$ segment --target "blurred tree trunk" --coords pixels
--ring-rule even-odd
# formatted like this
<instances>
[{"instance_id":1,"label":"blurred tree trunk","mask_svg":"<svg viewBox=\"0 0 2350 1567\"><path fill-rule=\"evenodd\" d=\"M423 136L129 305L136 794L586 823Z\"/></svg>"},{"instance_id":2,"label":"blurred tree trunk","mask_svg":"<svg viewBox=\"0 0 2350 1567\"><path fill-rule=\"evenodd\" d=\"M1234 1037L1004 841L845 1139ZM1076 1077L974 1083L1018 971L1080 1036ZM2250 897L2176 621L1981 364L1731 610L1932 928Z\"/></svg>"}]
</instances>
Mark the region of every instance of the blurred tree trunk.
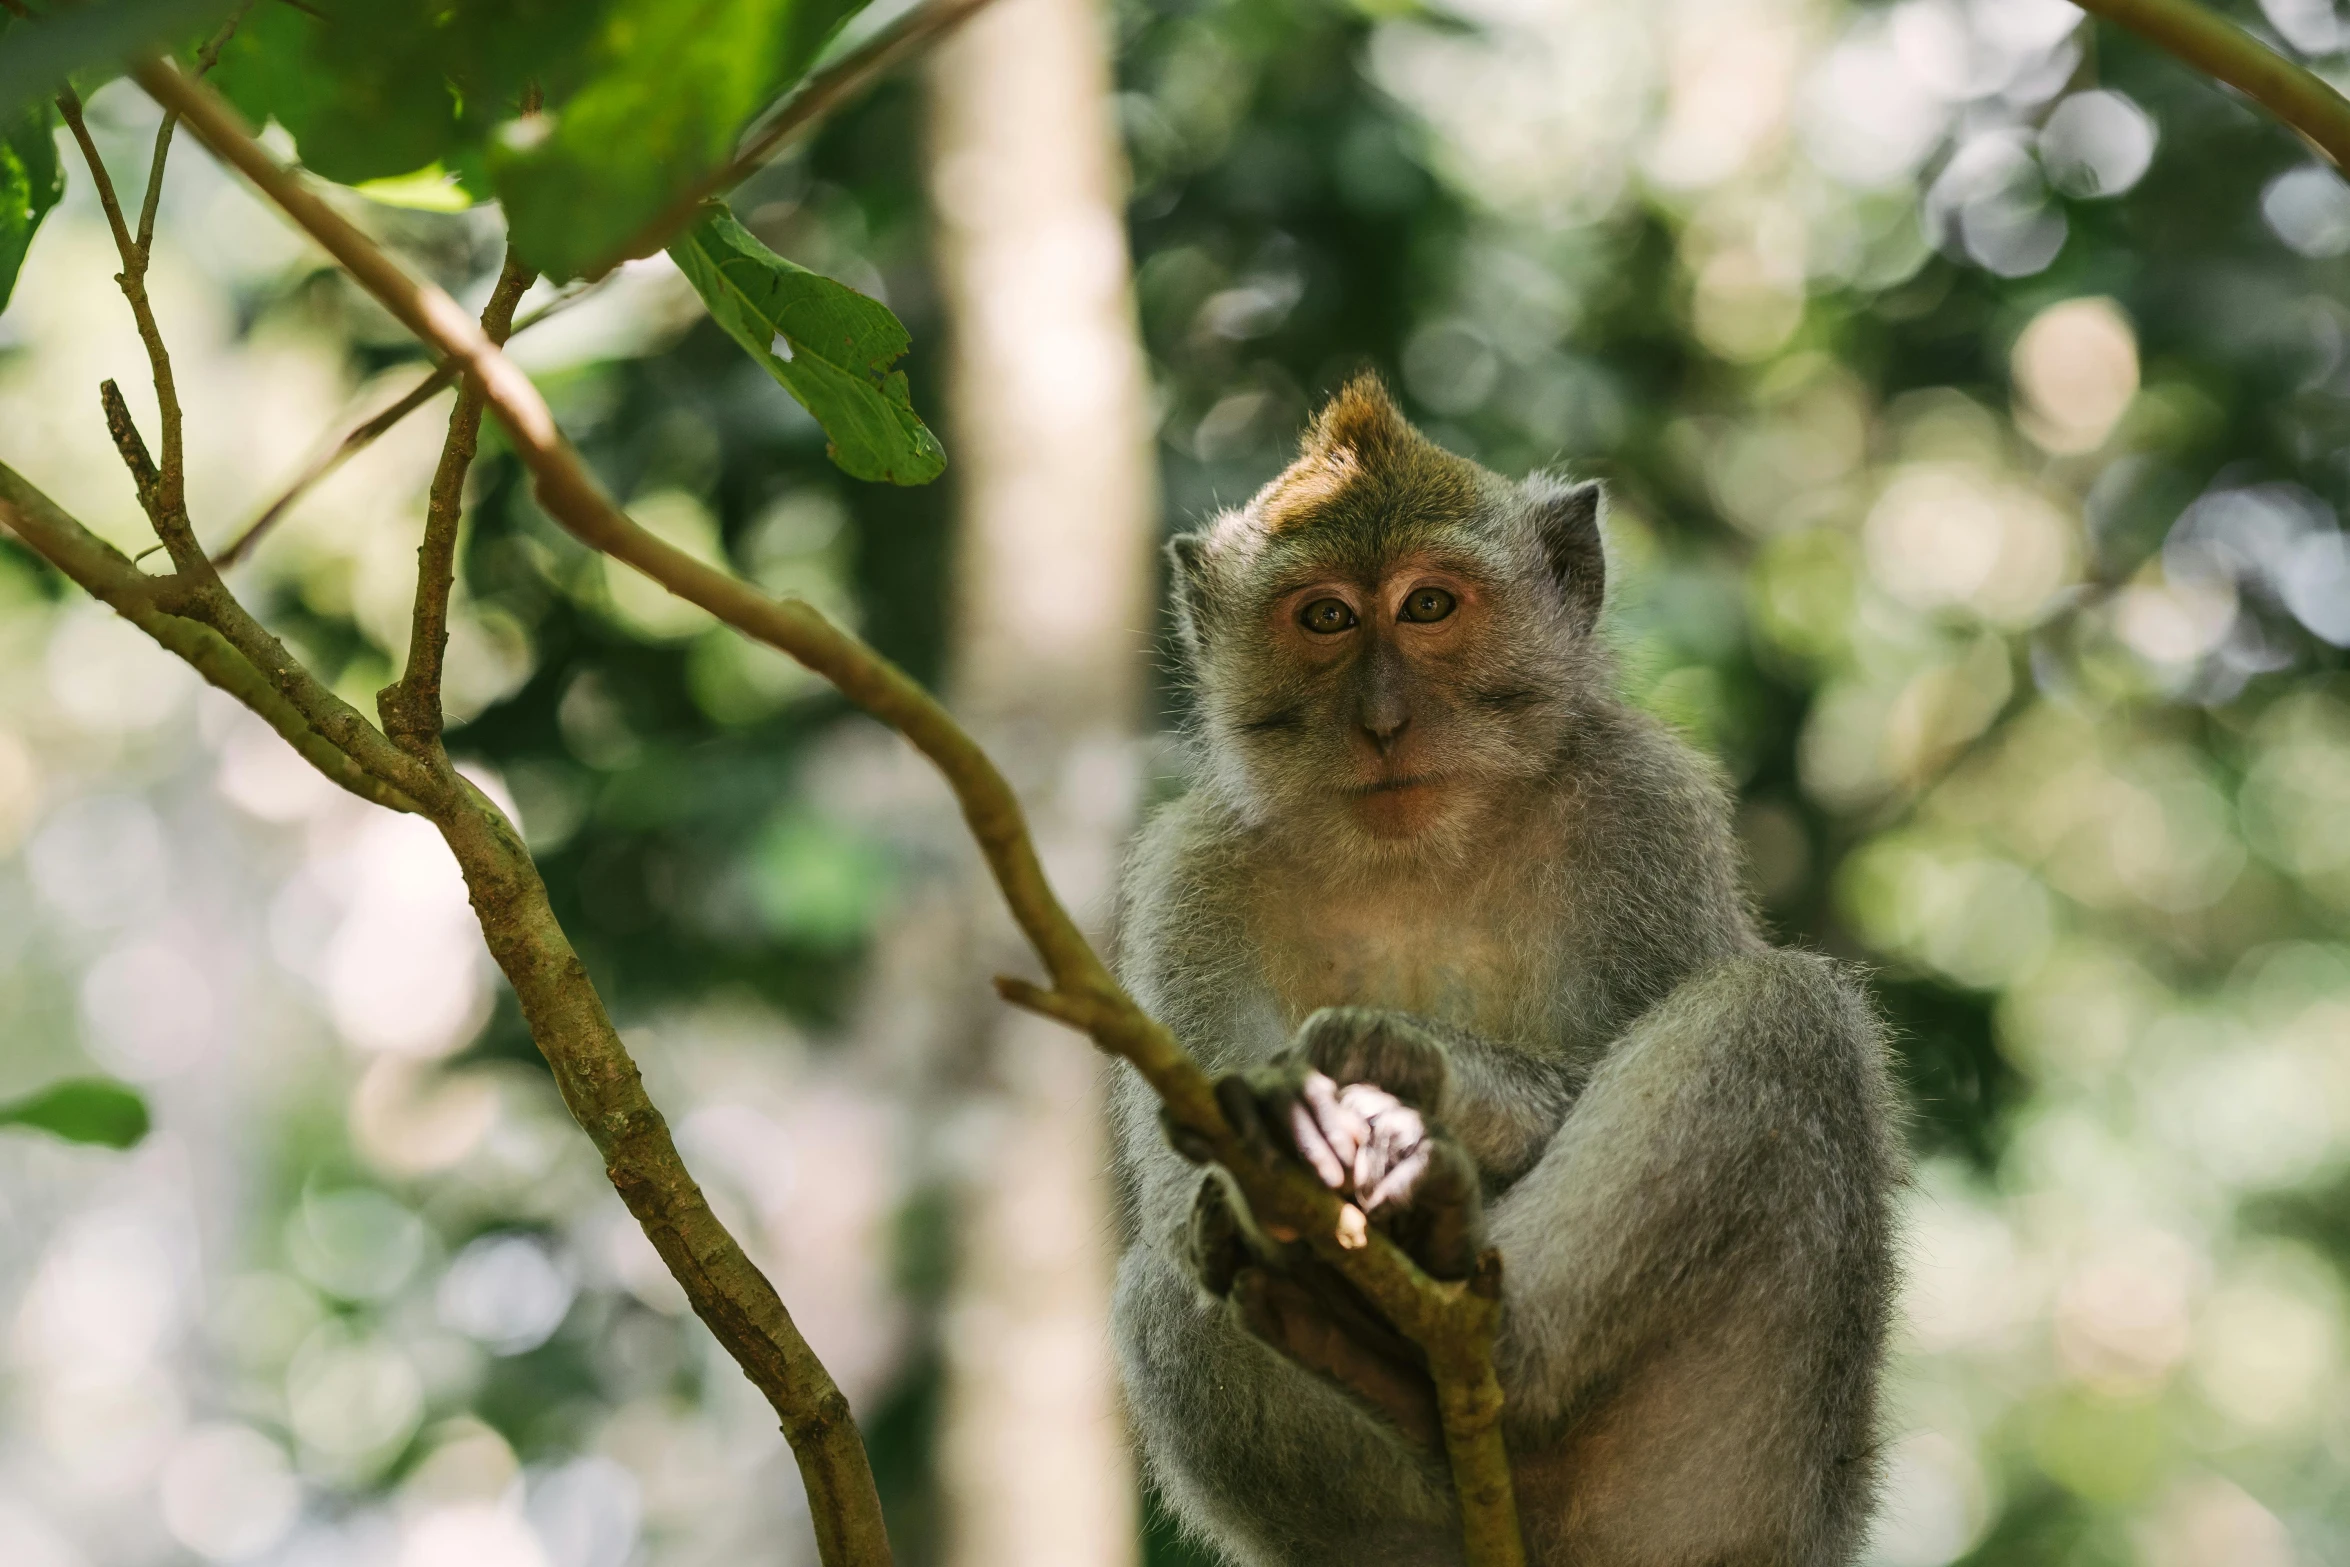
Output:
<instances>
[{"instance_id":1,"label":"blurred tree trunk","mask_svg":"<svg viewBox=\"0 0 2350 1567\"><path fill-rule=\"evenodd\" d=\"M930 69L929 177L953 356L948 421L960 508L952 691L961 716L1004 763L1030 810L1047 865L1072 906L1098 926L1109 909L1121 843L1132 819L1157 504L1143 360L1135 329L1105 12L1095 0L999 0L937 54ZM1137 1555L1133 1476L1106 1326L1114 1254L1100 1063L1079 1039L1054 1025L995 1006L976 974L965 1006L984 1010L971 1096L952 1113L958 1271L943 1328L947 1386L941 1448L949 1559L957 1567L1119 1567ZM984 923L964 947L988 969L1032 966L988 888L972 885L967 904Z\"/></svg>"}]
</instances>

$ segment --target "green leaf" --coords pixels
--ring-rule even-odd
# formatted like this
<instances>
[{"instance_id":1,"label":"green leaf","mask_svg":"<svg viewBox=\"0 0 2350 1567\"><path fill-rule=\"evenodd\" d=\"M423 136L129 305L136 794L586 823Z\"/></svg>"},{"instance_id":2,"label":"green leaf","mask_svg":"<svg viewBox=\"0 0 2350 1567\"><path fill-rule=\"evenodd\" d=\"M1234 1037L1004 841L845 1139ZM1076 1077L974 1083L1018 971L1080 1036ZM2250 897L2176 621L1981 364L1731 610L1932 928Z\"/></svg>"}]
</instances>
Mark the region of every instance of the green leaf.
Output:
<instances>
[{"instance_id":1,"label":"green leaf","mask_svg":"<svg viewBox=\"0 0 2350 1567\"><path fill-rule=\"evenodd\" d=\"M513 119L526 83L550 92L571 89L583 75L586 48L607 5L583 0L307 0L303 8L268 3L251 13L224 50L213 80L224 94L255 122L273 119L294 137L305 166L326 178L353 185L406 178L428 168L474 165L494 128Z\"/></svg>"},{"instance_id":2,"label":"green leaf","mask_svg":"<svg viewBox=\"0 0 2350 1567\"><path fill-rule=\"evenodd\" d=\"M143 1098L129 1086L109 1078L82 1078L59 1081L27 1097L0 1106L0 1126L21 1126L45 1131L68 1141L125 1149L142 1141L150 1127L149 1111Z\"/></svg>"},{"instance_id":3,"label":"green leaf","mask_svg":"<svg viewBox=\"0 0 2350 1567\"><path fill-rule=\"evenodd\" d=\"M903 324L881 303L775 255L750 234L722 204L711 203L700 220L669 249L719 325L759 361L821 423L829 438L828 453L839 467L857 478L906 485L927 483L944 470L944 449L911 407L906 375L890 369L911 342Z\"/></svg>"},{"instance_id":4,"label":"green leaf","mask_svg":"<svg viewBox=\"0 0 2350 1567\"><path fill-rule=\"evenodd\" d=\"M748 119L797 73L862 0L614 0L590 52L591 70L577 92L501 129L488 147L491 173L518 250L537 270L557 280L575 277L615 260L628 243L701 175L723 163Z\"/></svg>"},{"instance_id":5,"label":"green leaf","mask_svg":"<svg viewBox=\"0 0 2350 1567\"><path fill-rule=\"evenodd\" d=\"M38 101L0 121L0 309L5 309L37 227L62 196L65 183L54 140L54 111L46 101Z\"/></svg>"},{"instance_id":6,"label":"green leaf","mask_svg":"<svg viewBox=\"0 0 2350 1567\"><path fill-rule=\"evenodd\" d=\"M70 76L96 65L117 72L124 61L140 49L165 47L190 32L215 25L234 8L235 0L115 0L101 4L69 5L50 2L33 5L34 17L17 19L0 54L0 120L11 120L26 103L49 99Z\"/></svg>"}]
</instances>

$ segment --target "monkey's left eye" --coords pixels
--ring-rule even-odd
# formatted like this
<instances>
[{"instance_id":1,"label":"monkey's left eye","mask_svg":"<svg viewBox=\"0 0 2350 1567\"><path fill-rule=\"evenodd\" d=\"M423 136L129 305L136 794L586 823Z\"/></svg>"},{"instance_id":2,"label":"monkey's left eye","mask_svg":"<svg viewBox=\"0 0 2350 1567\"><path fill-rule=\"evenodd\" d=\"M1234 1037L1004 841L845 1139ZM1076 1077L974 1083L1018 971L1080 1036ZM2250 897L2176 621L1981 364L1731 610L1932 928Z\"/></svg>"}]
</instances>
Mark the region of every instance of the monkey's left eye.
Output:
<instances>
[{"instance_id":1,"label":"monkey's left eye","mask_svg":"<svg viewBox=\"0 0 2350 1567\"><path fill-rule=\"evenodd\" d=\"M1358 623L1353 611L1343 600L1333 597L1326 597L1309 602L1299 613L1299 622L1305 629L1318 634L1333 634L1350 629Z\"/></svg>"},{"instance_id":2,"label":"monkey's left eye","mask_svg":"<svg viewBox=\"0 0 2350 1567\"><path fill-rule=\"evenodd\" d=\"M1441 621L1452 613L1456 606L1455 596L1441 588L1429 586L1418 588L1408 595L1402 607L1401 618L1408 621L1426 623Z\"/></svg>"}]
</instances>

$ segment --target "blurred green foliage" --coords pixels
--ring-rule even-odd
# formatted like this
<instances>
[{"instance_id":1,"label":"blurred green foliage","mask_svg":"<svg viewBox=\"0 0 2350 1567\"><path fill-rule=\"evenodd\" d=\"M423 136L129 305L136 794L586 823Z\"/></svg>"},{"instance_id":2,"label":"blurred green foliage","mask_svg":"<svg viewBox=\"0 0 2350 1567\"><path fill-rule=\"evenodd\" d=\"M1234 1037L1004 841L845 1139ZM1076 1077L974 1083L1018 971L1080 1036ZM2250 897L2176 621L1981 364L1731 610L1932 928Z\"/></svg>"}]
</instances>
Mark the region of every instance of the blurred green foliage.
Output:
<instances>
[{"instance_id":1,"label":"blurred green foliage","mask_svg":"<svg viewBox=\"0 0 2350 1567\"><path fill-rule=\"evenodd\" d=\"M63 191L62 168L56 154L54 112L45 101L16 110L0 120L0 309L5 307L32 238L42 218L56 203Z\"/></svg>"},{"instance_id":2,"label":"blurred green foliage","mask_svg":"<svg viewBox=\"0 0 2350 1567\"><path fill-rule=\"evenodd\" d=\"M1314 402L1359 368L1378 368L1432 435L1509 474L1556 463L1609 481L1614 635L1633 697L1707 746L1737 786L1756 903L1777 935L1869 966L1914 1107L1920 1274L1887 1441L1897 1513L1879 1553L1888 1564L2274 1560L2272 1524L2309 1560L2346 1550L2343 1290L2349 1288L2350 694L2341 681L2350 605L2339 518L2350 505L2350 194L2274 124L2124 34L2057 31L2029 6L1730 7L1712 21L1595 2L1561 11L1640 99L1593 111L1570 160L1541 163L1546 123L1506 90L1522 17L1309 0L1128 0L1115 13L1139 315L1157 389L1168 527L1242 499L1280 466ZM709 997L749 997L821 1035L847 1016L867 937L919 869L833 812L809 776L847 732L836 698L607 571L539 513L492 435L463 552L466 612L496 630L513 676L450 736L511 788L567 929L624 1026ZM777 378L773 312L541 377L602 480L665 538L838 608L922 680L943 678L951 490L850 484ZM483 1188L374 1170L352 1152L337 1087L276 1129L278 1245L284 1339L389 1320L467 1247L548 1227L575 1171ZM905 326L911 408L942 406L915 88L897 81L734 198L751 242L886 302ZM704 1385L672 1322L624 1291L597 1289L539 1346L497 1359L460 1400L532 1462L562 1459L592 1409ZM933 1192L897 1217L890 1267L923 1328L866 1427L905 1562L942 1558L930 1449L939 1392L932 1332L953 1247ZM256 339L290 322L334 336L366 375L416 358L330 278L293 269L247 285L236 329ZM266 580L264 610L342 688L364 691L389 673L389 644L337 594L292 571ZM1824 82L1747 134L1705 130L1735 93L1696 67L1715 28L1751 82L1785 49ZM476 291L497 266L495 235L463 216L382 212L381 224L452 289ZM462 93L415 108L416 141L381 164L505 180ZM492 1075L547 1136L564 1132L513 1006L502 999L458 1067ZM1920 36L1965 44L1923 132L1860 126L1870 84L1916 66ZM633 11L584 7L544 81L556 101ZM312 146L334 146L295 82L242 83ZM337 1273L332 1239L348 1231L370 1255L414 1254L398 1282ZM2315 59L2350 59L2350 37L2234 8ZM380 1488L428 1456L415 1431L352 1489ZM673 170L712 153L700 120L672 125ZM1154 1506L1146 1530L1154 1563L1194 1560ZM308 1352L327 1375L365 1369L357 1340ZM1560 117L1606 82L1543 82ZM526 178L567 179L560 137ZM521 80L485 43L482 82Z\"/></svg>"}]
</instances>

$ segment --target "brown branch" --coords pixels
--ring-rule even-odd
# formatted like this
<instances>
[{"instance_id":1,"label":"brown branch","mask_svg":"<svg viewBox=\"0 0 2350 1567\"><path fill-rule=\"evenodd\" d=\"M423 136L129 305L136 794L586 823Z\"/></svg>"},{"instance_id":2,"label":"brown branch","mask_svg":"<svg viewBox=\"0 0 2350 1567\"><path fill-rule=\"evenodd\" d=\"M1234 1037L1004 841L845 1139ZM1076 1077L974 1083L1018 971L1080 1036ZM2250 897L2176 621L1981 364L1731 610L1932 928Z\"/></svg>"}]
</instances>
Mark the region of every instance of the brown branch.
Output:
<instances>
[{"instance_id":1,"label":"brown branch","mask_svg":"<svg viewBox=\"0 0 2350 1567\"><path fill-rule=\"evenodd\" d=\"M117 193L84 119L80 98L69 85L57 97L59 109L82 154L109 225L123 269L115 278L131 308L137 329L147 354L160 412L162 456L151 483L133 471L153 527L177 568L184 572L204 562L186 513L181 411L169 356L145 288L148 256L128 226ZM159 143L153 176L160 181L163 145Z\"/></svg>"},{"instance_id":2,"label":"brown branch","mask_svg":"<svg viewBox=\"0 0 2350 1567\"><path fill-rule=\"evenodd\" d=\"M870 1467L846 1398L797 1330L778 1294L708 1207L589 979L549 905L544 886L518 834L493 804L461 780L466 807L434 817L466 876L486 941L510 983L568 1107L604 1157L609 1178L708 1327L776 1411L807 1488L820 1561L827 1567L889 1567L890 1551Z\"/></svg>"},{"instance_id":3,"label":"brown branch","mask_svg":"<svg viewBox=\"0 0 2350 1567\"><path fill-rule=\"evenodd\" d=\"M303 470L230 544L213 556L214 567L224 571L248 557L261 540L302 497L355 456L459 379L459 366L444 363L391 405L361 423ZM564 310L599 288L612 274L605 279L566 291L516 322L508 336L509 340Z\"/></svg>"},{"instance_id":4,"label":"brown branch","mask_svg":"<svg viewBox=\"0 0 2350 1567\"><path fill-rule=\"evenodd\" d=\"M314 729L292 703L213 627L164 609L176 586L172 579L151 577L63 511L45 495L5 465L0 465L0 518L16 536L72 580L192 666L206 680L252 709L333 782L363 799L398 810L415 811L418 804L407 793L375 777Z\"/></svg>"},{"instance_id":5,"label":"brown branch","mask_svg":"<svg viewBox=\"0 0 2350 1567\"><path fill-rule=\"evenodd\" d=\"M101 403L110 436L130 476L142 508L152 520L159 518L161 510L158 475L156 467L116 382L110 378L102 382L100 388Z\"/></svg>"},{"instance_id":6,"label":"brown branch","mask_svg":"<svg viewBox=\"0 0 2350 1567\"><path fill-rule=\"evenodd\" d=\"M177 124L177 116L166 111L155 135L147 184L143 194L134 243L143 270L151 257L153 234L169 149ZM246 14L251 10L255 0L245 0L199 51L194 72L198 78L208 74Z\"/></svg>"},{"instance_id":7,"label":"brown branch","mask_svg":"<svg viewBox=\"0 0 2350 1567\"><path fill-rule=\"evenodd\" d=\"M860 94L895 67L949 33L990 0L926 0L855 49L807 79L764 121L752 130L728 162L705 175L635 234L615 255L587 270L596 276L625 260L652 255L692 223L704 202L741 184L838 106Z\"/></svg>"},{"instance_id":8,"label":"brown branch","mask_svg":"<svg viewBox=\"0 0 2350 1567\"><path fill-rule=\"evenodd\" d=\"M2082 8L2134 31L2197 70L2245 93L2314 145L2341 170L2350 171L2350 102L2323 79L2271 50L2245 31L2193 0L2075 0Z\"/></svg>"},{"instance_id":9,"label":"brown branch","mask_svg":"<svg viewBox=\"0 0 2350 1567\"><path fill-rule=\"evenodd\" d=\"M454 584L455 552L466 478L477 451L485 395L478 381L468 379L457 398L430 490L413 608L411 642L402 676L378 694L378 711L387 735L408 749L437 748L444 723L441 695L449 600ZM511 334L516 306L536 275L509 250L479 322L489 341L502 344Z\"/></svg>"},{"instance_id":10,"label":"brown branch","mask_svg":"<svg viewBox=\"0 0 2350 1567\"><path fill-rule=\"evenodd\" d=\"M159 63L149 62L132 73L221 157L246 175L396 317L476 378L534 480L538 501L565 529L739 629L790 654L903 735L943 772L1013 915L1052 977L1049 993L1015 986L1014 995L1089 1033L1099 1047L1131 1063L1159 1095L1169 1114L1230 1170L1262 1224L1306 1239L1425 1354L1434 1380L1471 1567L1520 1567L1524 1559L1500 1422L1502 1399L1490 1352L1499 1314L1499 1257L1490 1253L1471 1280L1433 1280L1379 1232L1363 1236L1360 1221L1300 1163L1267 1157L1234 1133L1217 1106L1209 1080L1172 1034L1142 1011L1115 981L1061 904L1044 876L1017 797L989 757L925 690L872 649L799 599L771 600L730 573L696 559L634 524L608 498L560 433L535 387L444 292L408 276L395 261L270 157L224 101ZM796 1451L803 1440L786 1421Z\"/></svg>"}]
</instances>

